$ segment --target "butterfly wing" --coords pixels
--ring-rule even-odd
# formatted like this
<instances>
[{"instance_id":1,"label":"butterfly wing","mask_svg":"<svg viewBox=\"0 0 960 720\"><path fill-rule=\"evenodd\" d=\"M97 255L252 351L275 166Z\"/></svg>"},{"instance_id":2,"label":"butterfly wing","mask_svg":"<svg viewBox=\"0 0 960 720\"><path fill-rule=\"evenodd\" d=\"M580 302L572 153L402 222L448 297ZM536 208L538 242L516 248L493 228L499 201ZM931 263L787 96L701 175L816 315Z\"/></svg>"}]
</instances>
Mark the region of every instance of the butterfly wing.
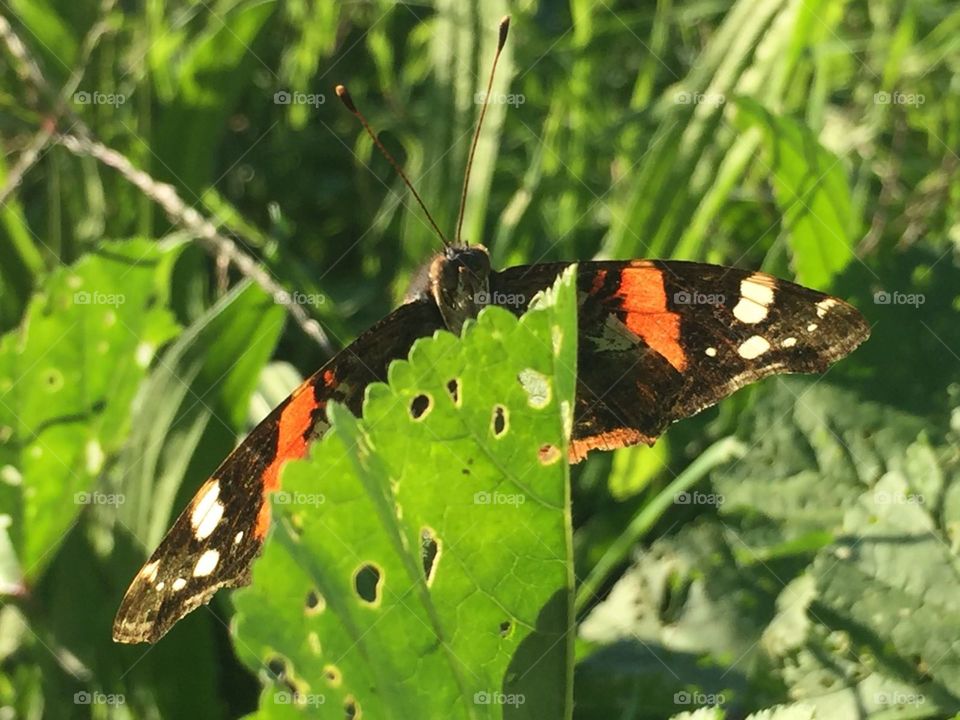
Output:
<instances>
[{"instance_id":1,"label":"butterfly wing","mask_svg":"<svg viewBox=\"0 0 960 720\"><path fill-rule=\"evenodd\" d=\"M860 312L842 300L763 273L683 261L580 262L578 266L579 334L577 398L570 459L577 463L592 449L613 449L642 442L652 443L671 423L707 408L741 387L772 374L823 372L830 364L848 354L869 336L869 327ZM495 275L491 282L491 297L530 297L546 287L568 263L513 267Z\"/></svg>"},{"instance_id":2,"label":"butterfly wing","mask_svg":"<svg viewBox=\"0 0 960 720\"><path fill-rule=\"evenodd\" d=\"M364 392L369 383L386 378L387 367L392 360L407 356L414 341L444 326L435 303L424 301L403 305L348 346L305 381L245 438L201 487L131 583L123 599L114 621L113 638L120 643L156 642L182 617L210 599L219 588L249 584L251 562L259 554L270 523L268 494L280 488L279 473L286 460L304 456L311 441L323 435L327 429L325 406L331 399L345 404L359 416Z\"/></svg>"}]
</instances>

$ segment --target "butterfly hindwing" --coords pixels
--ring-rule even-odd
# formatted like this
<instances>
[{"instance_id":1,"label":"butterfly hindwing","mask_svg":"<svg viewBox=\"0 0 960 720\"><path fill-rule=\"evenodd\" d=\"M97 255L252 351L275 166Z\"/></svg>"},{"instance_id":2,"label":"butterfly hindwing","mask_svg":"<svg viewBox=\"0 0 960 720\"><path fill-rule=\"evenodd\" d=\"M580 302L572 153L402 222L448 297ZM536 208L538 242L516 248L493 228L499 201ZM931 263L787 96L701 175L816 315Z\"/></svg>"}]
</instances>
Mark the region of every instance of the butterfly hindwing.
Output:
<instances>
[{"instance_id":1,"label":"butterfly hindwing","mask_svg":"<svg viewBox=\"0 0 960 720\"><path fill-rule=\"evenodd\" d=\"M251 562L260 552L269 524L269 493L280 488L279 473L284 461L304 456L310 442L327 432L325 405L331 401L342 402L359 416L365 389L370 382L386 379L386 368L393 359L406 357L414 341L442 327L442 320L435 305L427 301L405 304L361 336L305 381L260 423L203 484L129 586L117 614L113 630L114 640L121 642L156 642L183 616L210 599L219 588L248 584Z\"/></svg>"},{"instance_id":2,"label":"butterfly hindwing","mask_svg":"<svg viewBox=\"0 0 960 720\"><path fill-rule=\"evenodd\" d=\"M613 449L641 442L651 443L673 422L702 410L749 383L775 373L822 372L832 362L849 353L869 335L869 328L858 311L843 301L763 273L683 261L581 262L578 267L579 317L577 398L570 459L576 463L591 449ZM511 268L492 276L490 297L527 298L546 287L567 262Z\"/></svg>"}]
</instances>

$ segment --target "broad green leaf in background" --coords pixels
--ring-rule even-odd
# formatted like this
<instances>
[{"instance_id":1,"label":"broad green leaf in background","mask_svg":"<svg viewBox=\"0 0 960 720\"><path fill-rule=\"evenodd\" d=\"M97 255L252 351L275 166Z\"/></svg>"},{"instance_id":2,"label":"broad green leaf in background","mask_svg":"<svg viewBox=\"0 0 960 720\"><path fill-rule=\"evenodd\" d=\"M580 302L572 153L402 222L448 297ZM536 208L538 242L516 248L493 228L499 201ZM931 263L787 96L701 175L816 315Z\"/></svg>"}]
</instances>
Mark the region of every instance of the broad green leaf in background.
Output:
<instances>
[{"instance_id":1,"label":"broad green leaf in background","mask_svg":"<svg viewBox=\"0 0 960 720\"><path fill-rule=\"evenodd\" d=\"M784 116L775 115L750 98L736 98L736 122L743 128L759 127L763 132L765 153L760 165L761 171L769 176L789 240L798 282L815 287L829 287L834 276L841 272L854 257L853 246L857 229L845 169L840 159L821 145L810 129L797 120Z\"/></svg>"},{"instance_id":2,"label":"broad green leaf in background","mask_svg":"<svg viewBox=\"0 0 960 720\"><path fill-rule=\"evenodd\" d=\"M740 429L753 446L743 459L712 472L712 488L703 488L701 497L714 499L713 512L636 552L634 563L580 626L580 634L593 650L577 667L579 717L609 716L637 689L645 700L635 718L662 718L697 697L719 699L725 709L741 714L774 703L784 692L815 710L817 719L836 720L903 709L906 717L941 717L960 711L960 655L955 646L955 629L960 623L960 581L952 537L960 517L960 472L956 452L928 441L929 426L920 419L819 382L781 378L749 412Z\"/></svg>"},{"instance_id":3,"label":"broad green leaf in background","mask_svg":"<svg viewBox=\"0 0 960 720\"><path fill-rule=\"evenodd\" d=\"M408 360L391 365L388 384L375 384L368 389L362 421L335 405L331 412L332 428L306 461L292 462L283 473L284 489L274 496L275 528L263 558L255 564L253 586L237 593L236 650L250 666L273 678L261 697L261 717L289 717L292 705L315 717L364 716L382 718L565 718L572 711L572 555L566 450L574 395L576 336L574 273L568 271L548 298L520 320L499 308L487 308L459 340L445 331L416 343Z\"/></svg>"},{"instance_id":4,"label":"broad green leaf in background","mask_svg":"<svg viewBox=\"0 0 960 720\"><path fill-rule=\"evenodd\" d=\"M131 403L159 346L176 334L175 322L166 308L171 267L180 245L137 240L107 243L72 266L58 269L45 280L43 290L33 297L20 327L0 338L0 472L4 480L0 485L0 502L26 578L38 575L84 504L121 503L122 498L91 491L106 463L118 452L128 430Z\"/></svg>"},{"instance_id":5,"label":"broad green leaf in background","mask_svg":"<svg viewBox=\"0 0 960 720\"><path fill-rule=\"evenodd\" d=\"M665 718L690 706L717 704L740 711L752 708L746 701L749 690L749 668L764 625L764 606L771 607L775 596L768 590L758 594L759 572L738 569L733 561L733 551L721 528L709 522L684 527L677 536L657 539L647 551L638 550L635 564L618 580L609 594L580 625L580 636L600 648L577 666L577 718L608 717L615 715L622 698L635 694L643 701L634 718Z\"/></svg>"},{"instance_id":6,"label":"broad green leaf in background","mask_svg":"<svg viewBox=\"0 0 960 720\"><path fill-rule=\"evenodd\" d=\"M742 436L750 439L751 448L743 460L714 474L714 487L724 498L720 513L734 517L743 513L754 513L766 521L754 544L752 533L743 537L750 552L767 558L769 549L779 543L839 529L846 511L857 502L862 492L877 482L886 471L902 467L904 453L926 426L918 418L877 403L864 402L854 393L820 382L791 378L778 378L741 422Z\"/></svg>"},{"instance_id":7,"label":"broad green leaf in background","mask_svg":"<svg viewBox=\"0 0 960 720\"><path fill-rule=\"evenodd\" d=\"M940 472L934 461L934 467L915 465L904 470L889 472L844 515L843 536L830 549L819 554L811 570L819 591L808 612L823 625L811 625L805 643L784 657L784 675L794 695L818 706L818 717L840 720L857 711L877 712L902 705L933 716L960 711L960 648L956 642L960 621L960 571L936 512L939 501L937 492L917 492L917 486ZM912 455L926 454L923 444L917 444Z\"/></svg>"}]
</instances>

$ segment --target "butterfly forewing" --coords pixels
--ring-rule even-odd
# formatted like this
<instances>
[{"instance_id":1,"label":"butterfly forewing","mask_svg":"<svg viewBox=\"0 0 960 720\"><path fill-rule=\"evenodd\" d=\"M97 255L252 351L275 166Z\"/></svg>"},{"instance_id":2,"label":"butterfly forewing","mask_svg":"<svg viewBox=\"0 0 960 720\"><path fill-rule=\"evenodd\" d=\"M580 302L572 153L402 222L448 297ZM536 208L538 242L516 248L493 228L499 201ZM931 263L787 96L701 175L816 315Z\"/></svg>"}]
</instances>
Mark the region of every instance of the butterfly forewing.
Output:
<instances>
[{"instance_id":1,"label":"butterfly forewing","mask_svg":"<svg viewBox=\"0 0 960 720\"><path fill-rule=\"evenodd\" d=\"M114 621L113 638L120 642L156 642L183 616L210 599L219 588L248 584L252 560L259 554L269 525L269 503L266 495L280 488L279 475L283 462L304 456L310 442L327 431L325 405L332 400L344 403L359 415L364 391L371 382L385 379L387 366L394 359L406 356L415 339L442 327L442 320L434 303L414 302L403 306L361 336L308 379L262 421L204 483L129 586Z\"/></svg>"}]
</instances>

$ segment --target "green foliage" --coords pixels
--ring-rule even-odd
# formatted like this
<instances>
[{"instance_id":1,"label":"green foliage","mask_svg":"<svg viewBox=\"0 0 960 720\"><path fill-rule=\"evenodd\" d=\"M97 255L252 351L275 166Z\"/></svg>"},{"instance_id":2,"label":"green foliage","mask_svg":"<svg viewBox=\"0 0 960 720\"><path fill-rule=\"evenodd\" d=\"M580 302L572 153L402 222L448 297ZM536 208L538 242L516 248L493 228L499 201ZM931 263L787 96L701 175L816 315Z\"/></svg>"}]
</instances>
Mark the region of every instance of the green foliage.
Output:
<instances>
[{"instance_id":1,"label":"green foliage","mask_svg":"<svg viewBox=\"0 0 960 720\"><path fill-rule=\"evenodd\" d=\"M238 650L253 669L268 668L275 677L261 696L262 717L284 716L290 702L326 718L356 712L378 717L570 717L572 693L572 578L565 429L572 417L576 356L576 303L573 273L567 272L551 296L519 320L501 308L487 308L459 340L445 331L416 343L408 361L391 366L389 383L369 387L361 422L338 406L331 414L332 428L307 459L287 465L283 490L272 500L278 529L254 570L254 586L236 594Z\"/></svg>"},{"instance_id":2,"label":"green foliage","mask_svg":"<svg viewBox=\"0 0 960 720\"><path fill-rule=\"evenodd\" d=\"M702 703L752 710L765 695L768 702L782 692L816 710L815 718L847 718L861 711L880 714L902 705L935 717L955 710L959 701L955 634L958 590L950 529L956 526L956 503L946 501L960 493L960 464L950 446L932 447L919 420L823 385L781 380L745 418L744 438L760 438L752 450L728 468L713 473L714 494L703 494L703 503L717 507L717 516L691 525L637 553L633 564L581 625L581 636L600 648L578 668L578 688L597 704L581 708L584 718L610 713L629 688L642 688L646 708L636 717L664 717L677 705L699 697ZM854 401L862 410L855 416L848 411Z\"/></svg>"},{"instance_id":3,"label":"green foliage","mask_svg":"<svg viewBox=\"0 0 960 720\"><path fill-rule=\"evenodd\" d=\"M314 622L324 655L343 647L343 683L316 712L341 712L347 679L365 671L379 683L354 693L369 712L390 691L410 708L411 675L452 646L471 663L495 641L491 664L450 691L450 662L433 676L437 692L422 707L507 678L561 702L570 689L565 676L517 652L550 588L569 588L563 572L576 572L578 628L575 704L578 717L939 718L960 711L955 647L960 345L958 34L960 9L947 2L741 0L728 3L531 2L336 3L325 0L125 3L10 0L0 18L0 591L0 717L236 717L252 711L301 716L301 707L273 703L276 693L326 688L303 627ZM64 136L90 134L176 193L285 289L311 300L301 306L341 348L395 306L437 240L397 176L331 92L343 81L448 234L454 229L468 140L494 48L496 22L508 11L513 21L475 163L463 239L490 245L495 267L554 259L674 257L762 268L848 298L869 316L872 340L820 379L765 383L673 428L658 446L592 457L571 473L571 505L557 499L541 520L551 533L521 550L525 526L491 513L466 540L484 543L469 558L485 575L528 583L512 636L491 638L469 626L497 613L442 619L447 645L430 644L422 582L372 630L378 652L362 664L347 646L363 617L342 574L355 556L316 530L323 523L391 567L384 588L412 576L418 517L453 522L464 477L437 448L476 442L462 436L424 443L440 412L414 426L389 402L393 392L430 381L424 347L451 348L440 364L481 380L491 396L509 362L489 364L448 337L426 343L370 397L384 417L337 417L337 434L286 473L290 486L328 499L318 508L275 507L283 516L249 591L236 597L243 619L231 641L226 593L182 622L151 651L112 645L109 624L125 586L169 521L247 429L328 357L265 293L192 238L171 234L171 219L143 189L105 163L72 149ZM572 514L574 565L535 562L556 546L559 509ZM305 618L306 590L323 580L327 612ZM125 297L116 307L71 302L78 290ZM123 704L73 702L84 691L124 697ZM291 662L281 679L262 665L271 652ZM519 454L526 428L514 418L509 436ZM548 718L553 707L527 702L519 712ZM76 492L124 503L76 505ZM480 716L514 707L457 705ZM339 457L338 483L317 484ZM278 104L280 90L314 99ZM513 342L510 358L540 352ZM680 493L723 503L674 502ZM507 322L489 315L473 333ZM569 375L542 371L559 389ZM511 575L507 547L525 569ZM418 707L406 715L447 717ZM384 474L402 482L371 487ZM428 483L442 468L455 478Z\"/></svg>"},{"instance_id":4,"label":"green foliage","mask_svg":"<svg viewBox=\"0 0 960 720\"><path fill-rule=\"evenodd\" d=\"M173 252L143 240L103 246L101 252L51 275L42 294L35 295L19 328L0 339L0 387L4 399L0 407L0 432L4 440L0 462L4 475L4 507L13 510L8 527L23 575L18 582L26 583L39 575L76 515L86 504L121 504L120 496L91 491L107 460L117 453L129 431L129 406L158 348L176 332L166 301Z\"/></svg>"}]
</instances>

